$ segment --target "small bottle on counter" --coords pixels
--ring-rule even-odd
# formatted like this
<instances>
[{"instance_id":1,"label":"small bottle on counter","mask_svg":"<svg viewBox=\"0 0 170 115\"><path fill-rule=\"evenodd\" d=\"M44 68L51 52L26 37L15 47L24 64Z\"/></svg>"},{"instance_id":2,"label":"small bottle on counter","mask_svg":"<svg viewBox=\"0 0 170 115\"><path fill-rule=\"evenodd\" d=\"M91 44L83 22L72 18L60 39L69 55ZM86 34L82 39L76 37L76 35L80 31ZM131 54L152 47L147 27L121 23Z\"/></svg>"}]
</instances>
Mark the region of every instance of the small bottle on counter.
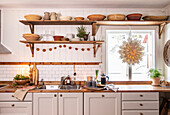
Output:
<instances>
[{"instance_id":1,"label":"small bottle on counter","mask_svg":"<svg viewBox=\"0 0 170 115\"><path fill-rule=\"evenodd\" d=\"M71 85L71 79L69 75L67 76L65 82L66 80L66 85Z\"/></svg>"}]
</instances>

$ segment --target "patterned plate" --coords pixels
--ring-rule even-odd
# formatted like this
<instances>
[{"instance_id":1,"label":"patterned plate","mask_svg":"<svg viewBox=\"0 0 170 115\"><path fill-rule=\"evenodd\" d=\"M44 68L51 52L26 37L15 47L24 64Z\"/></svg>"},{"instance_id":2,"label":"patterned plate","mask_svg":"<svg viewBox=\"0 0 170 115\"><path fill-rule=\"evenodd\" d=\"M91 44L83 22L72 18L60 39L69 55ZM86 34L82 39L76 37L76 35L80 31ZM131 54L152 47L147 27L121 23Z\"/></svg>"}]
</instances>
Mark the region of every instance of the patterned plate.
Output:
<instances>
[{"instance_id":1,"label":"patterned plate","mask_svg":"<svg viewBox=\"0 0 170 115\"><path fill-rule=\"evenodd\" d=\"M165 45L164 48L163 57L166 65L170 67L170 40L168 40Z\"/></svg>"}]
</instances>

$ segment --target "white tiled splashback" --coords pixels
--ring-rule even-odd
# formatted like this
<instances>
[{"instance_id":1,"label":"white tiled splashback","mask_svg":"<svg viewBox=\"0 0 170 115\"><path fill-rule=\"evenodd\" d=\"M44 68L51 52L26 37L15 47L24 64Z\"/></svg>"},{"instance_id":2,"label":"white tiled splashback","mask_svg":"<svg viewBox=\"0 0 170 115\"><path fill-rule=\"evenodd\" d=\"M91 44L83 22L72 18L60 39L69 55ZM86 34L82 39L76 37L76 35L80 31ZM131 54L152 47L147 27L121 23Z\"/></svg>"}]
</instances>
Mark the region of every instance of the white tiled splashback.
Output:
<instances>
[{"instance_id":1,"label":"white tiled splashback","mask_svg":"<svg viewBox=\"0 0 170 115\"><path fill-rule=\"evenodd\" d=\"M72 78L74 72L73 65L37 65L37 67L39 71L39 80L44 79L44 81L60 81L61 77L61 76L65 76L70 75ZM29 75L29 66L27 65L0 65L0 81L12 81L14 76L17 74ZM76 80L80 80L81 81L86 80L86 77L89 76L95 76L95 70L98 69L99 69L99 65L75 65L76 73L77 73L76 78Z\"/></svg>"}]
</instances>

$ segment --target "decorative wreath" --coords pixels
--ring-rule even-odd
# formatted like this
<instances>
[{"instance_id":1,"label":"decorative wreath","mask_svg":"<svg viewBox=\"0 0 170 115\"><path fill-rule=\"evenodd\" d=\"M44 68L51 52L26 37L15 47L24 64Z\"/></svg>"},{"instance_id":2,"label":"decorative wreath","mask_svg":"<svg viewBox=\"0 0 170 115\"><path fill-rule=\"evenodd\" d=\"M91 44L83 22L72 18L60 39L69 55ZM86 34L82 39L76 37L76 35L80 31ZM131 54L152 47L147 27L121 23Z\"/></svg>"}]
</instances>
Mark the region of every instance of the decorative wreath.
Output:
<instances>
[{"instance_id":1,"label":"decorative wreath","mask_svg":"<svg viewBox=\"0 0 170 115\"><path fill-rule=\"evenodd\" d=\"M124 41L122 46L120 46L120 48L119 52L121 56L119 57L124 60L123 61L125 64L125 62L129 64L130 66L130 64L135 65L133 64L138 63L142 60L143 52L142 52L144 49L144 47L142 46L140 41L135 39L135 40L130 39L129 38L127 42L125 41Z\"/></svg>"}]
</instances>

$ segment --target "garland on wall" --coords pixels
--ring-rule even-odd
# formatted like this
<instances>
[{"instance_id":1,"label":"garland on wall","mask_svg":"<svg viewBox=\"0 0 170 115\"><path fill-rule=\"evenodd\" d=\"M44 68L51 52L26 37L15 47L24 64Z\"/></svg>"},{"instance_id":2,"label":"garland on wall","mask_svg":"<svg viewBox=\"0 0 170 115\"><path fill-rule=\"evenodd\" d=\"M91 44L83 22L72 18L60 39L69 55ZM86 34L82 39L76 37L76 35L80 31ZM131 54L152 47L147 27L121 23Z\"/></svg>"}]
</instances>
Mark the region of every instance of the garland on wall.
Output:
<instances>
[{"instance_id":1,"label":"garland on wall","mask_svg":"<svg viewBox=\"0 0 170 115\"><path fill-rule=\"evenodd\" d=\"M64 44L65 45L59 45L54 47L48 48L42 48L42 49L38 47L37 46L36 51L40 51L44 52L48 51L52 52L51 51L63 48L68 48L66 49L78 51L79 50L83 52L86 51L90 51L90 50L94 48L92 47L86 47L88 48L82 47L80 48L76 47L68 46ZM26 47L29 47L29 44L26 44ZM100 46L101 45L96 46L99 48Z\"/></svg>"}]
</instances>

